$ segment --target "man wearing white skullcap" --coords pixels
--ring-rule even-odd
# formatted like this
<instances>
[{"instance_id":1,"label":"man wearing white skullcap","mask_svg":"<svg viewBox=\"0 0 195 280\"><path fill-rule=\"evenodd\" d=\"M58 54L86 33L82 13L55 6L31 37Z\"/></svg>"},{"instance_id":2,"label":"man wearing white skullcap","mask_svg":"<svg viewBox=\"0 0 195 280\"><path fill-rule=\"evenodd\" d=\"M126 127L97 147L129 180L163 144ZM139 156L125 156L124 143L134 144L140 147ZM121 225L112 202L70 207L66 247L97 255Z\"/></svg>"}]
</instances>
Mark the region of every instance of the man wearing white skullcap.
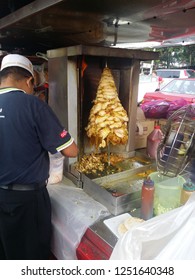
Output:
<instances>
[{"instance_id":1,"label":"man wearing white skullcap","mask_svg":"<svg viewBox=\"0 0 195 280\"><path fill-rule=\"evenodd\" d=\"M48 151L52 154L59 153L68 157L76 157L78 153L78 148L71 136L62 125L52 110L47 103L32 95L34 79L33 74L33 66L29 59L23 56L16 54L9 54L3 58L1 65L0 78L0 176L0 259L4 260L35 259L48 259L50 251L51 225L51 211L50 201L46 185L49 175L49 160Z\"/></svg>"}]
</instances>

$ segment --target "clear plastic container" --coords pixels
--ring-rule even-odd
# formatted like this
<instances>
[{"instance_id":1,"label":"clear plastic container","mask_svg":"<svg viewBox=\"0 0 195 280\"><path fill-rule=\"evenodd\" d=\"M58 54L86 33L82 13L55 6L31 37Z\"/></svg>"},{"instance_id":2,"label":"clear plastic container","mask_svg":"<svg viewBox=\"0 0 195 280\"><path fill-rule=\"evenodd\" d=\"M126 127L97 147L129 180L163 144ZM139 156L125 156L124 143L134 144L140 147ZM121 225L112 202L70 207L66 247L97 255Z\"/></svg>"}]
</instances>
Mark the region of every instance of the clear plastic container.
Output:
<instances>
[{"instance_id":1,"label":"clear plastic container","mask_svg":"<svg viewBox=\"0 0 195 280\"><path fill-rule=\"evenodd\" d=\"M154 130L148 135L147 140L147 146L146 151L149 157L153 159L156 159L157 157L157 149L160 142L162 138L162 132L160 128L160 126L156 125L155 127L154 125Z\"/></svg>"},{"instance_id":2,"label":"clear plastic container","mask_svg":"<svg viewBox=\"0 0 195 280\"><path fill-rule=\"evenodd\" d=\"M180 206L180 200L182 187L185 182L185 179L181 176L174 177L172 178L162 175L158 172L155 172L150 174L150 178L154 181L155 192L154 190L154 215L157 215L165 213L171 210Z\"/></svg>"}]
</instances>

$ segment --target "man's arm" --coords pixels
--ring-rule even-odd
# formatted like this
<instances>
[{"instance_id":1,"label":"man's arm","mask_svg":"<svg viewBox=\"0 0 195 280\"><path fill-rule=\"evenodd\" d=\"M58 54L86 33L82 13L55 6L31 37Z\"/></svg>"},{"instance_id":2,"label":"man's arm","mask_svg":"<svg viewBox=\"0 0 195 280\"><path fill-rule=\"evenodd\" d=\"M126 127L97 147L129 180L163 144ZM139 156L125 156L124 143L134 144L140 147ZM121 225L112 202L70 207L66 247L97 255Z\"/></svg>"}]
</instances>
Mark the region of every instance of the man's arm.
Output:
<instances>
[{"instance_id":1,"label":"man's arm","mask_svg":"<svg viewBox=\"0 0 195 280\"><path fill-rule=\"evenodd\" d=\"M79 151L77 146L75 142L73 140L73 143L71 145L60 151L61 152L63 156L70 157L76 157L78 155Z\"/></svg>"}]
</instances>

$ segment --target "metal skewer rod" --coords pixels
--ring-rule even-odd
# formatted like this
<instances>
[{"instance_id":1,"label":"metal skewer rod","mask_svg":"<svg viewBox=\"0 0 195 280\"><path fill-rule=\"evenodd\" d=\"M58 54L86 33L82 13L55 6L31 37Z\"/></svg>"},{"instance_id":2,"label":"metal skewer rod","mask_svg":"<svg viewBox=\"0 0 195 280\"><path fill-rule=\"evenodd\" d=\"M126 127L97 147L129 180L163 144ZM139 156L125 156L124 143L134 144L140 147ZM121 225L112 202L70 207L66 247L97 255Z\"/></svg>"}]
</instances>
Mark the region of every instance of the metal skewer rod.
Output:
<instances>
[{"instance_id":1,"label":"metal skewer rod","mask_svg":"<svg viewBox=\"0 0 195 280\"><path fill-rule=\"evenodd\" d=\"M110 144L108 143L107 147L108 161L108 166L110 166Z\"/></svg>"}]
</instances>

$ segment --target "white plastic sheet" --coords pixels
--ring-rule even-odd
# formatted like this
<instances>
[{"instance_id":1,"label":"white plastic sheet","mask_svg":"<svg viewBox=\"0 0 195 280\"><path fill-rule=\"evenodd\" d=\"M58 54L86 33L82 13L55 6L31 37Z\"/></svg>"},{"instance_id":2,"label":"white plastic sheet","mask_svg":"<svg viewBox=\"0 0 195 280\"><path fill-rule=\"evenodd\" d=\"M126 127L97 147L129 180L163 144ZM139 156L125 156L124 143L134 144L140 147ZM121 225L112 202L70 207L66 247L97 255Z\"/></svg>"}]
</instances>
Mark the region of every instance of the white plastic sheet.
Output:
<instances>
[{"instance_id":1,"label":"white plastic sheet","mask_svg":"<svg viewBox=\"0 0 195 280\"><path fill-rule=\"evenodd\" d=\"M150 260L154 259L161 260L195 260L195 192L193 194L185 205L164 214L160 215L142 223L128 231L118 241L111 255L110 259L114 260Z\"/></svg>"},{"instance_id":2,"label":"white plastic sheet","mask_svg":"<svg viewBox=\"0 0 195 280\"><path fill-rule=\"evenodd\" d=\"M49 193L51 201L52 207L52 223L53 227L52 242L52 252L59 260L63 260L67 259L72 260L77 259L76 254L76 249L81 239L87 228L100 218L110 215L110 213L107 208L102 205L89 196L81 189L77 187L69 180L64 178L63 181L57 184L49 185L47 186Z\"/></svg>"}]
</instances>

